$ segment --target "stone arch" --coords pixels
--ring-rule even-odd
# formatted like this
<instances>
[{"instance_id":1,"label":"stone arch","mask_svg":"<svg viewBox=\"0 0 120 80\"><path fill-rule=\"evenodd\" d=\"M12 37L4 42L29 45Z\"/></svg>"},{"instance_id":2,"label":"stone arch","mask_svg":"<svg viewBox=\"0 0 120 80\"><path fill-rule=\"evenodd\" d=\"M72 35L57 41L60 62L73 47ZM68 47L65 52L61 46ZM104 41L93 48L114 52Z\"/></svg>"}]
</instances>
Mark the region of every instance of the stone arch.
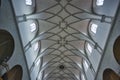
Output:
<instances>
[{"instance_id":1,"label":"stone arch","mask_svg":"<svg viewBox=\"0 0 120 80\"><path fill-rule=\"evenodd\" d=\"M14 41L13 37L8 31L4 30L0 30L0 63L4 62L2 61L7 62L9 60L13 53L14 49Z\"/></svg>"},{"instance_id":2,"label":"stone arch","mask_svg":"<svg viewBox=\"0 0 120 80\"><path fill-rule=\"evenodd\" d=\"M117 72L115 72L111 69L108 68L104 70L103 75L103 80L120 80L120 76L117 74L115 73Z\"/></svg>"},{"instance_id":3,"label":"stone arch","mask_svg":"<svg viewBox=\"0 0 120 80\"><path fill-rule=\"evenodd\" d=\"M118 64L120 65L120 36L118 36L114 43L113 49L114 55L115 58Z\"/></svg>"}]
</instances>

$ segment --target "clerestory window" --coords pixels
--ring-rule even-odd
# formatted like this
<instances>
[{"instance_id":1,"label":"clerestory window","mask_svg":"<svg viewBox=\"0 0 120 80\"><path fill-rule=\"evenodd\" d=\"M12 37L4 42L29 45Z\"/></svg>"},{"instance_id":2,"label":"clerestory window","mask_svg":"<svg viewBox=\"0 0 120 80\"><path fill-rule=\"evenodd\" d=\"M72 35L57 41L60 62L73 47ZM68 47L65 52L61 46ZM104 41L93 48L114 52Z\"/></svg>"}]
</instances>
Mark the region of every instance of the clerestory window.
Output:
<instances>
[{"instance_id":1,"label":"clerestory window","mask_svg":"<svg viewBox=\"0 0 120 80\"><path fill-rule=\"evenodd\" d=\"M81 76L82 80L86 80L84 75L82 74Z\"/></svg>"},{"instance_id":2,"label":"clerestory window","mask_svg":"<svg viewBox=\"0 0 120 80\"><path fill-rule=\"evenodd\" d=\"M90 56L91 54L93 49L91 45L88 43L87 45L87 49L89 53Z\"/></svg>"},{"instance_id":3,"label":"clerestory window","mask_svg":"<svg viewBox=\"0 0 120 80\"><path fill-rule=\"evenodd\" d=\"M36 51L39 49L39 42L36 42L33 47L33 50Z\"/></svg>"},{"instance_id":4,"label":"clerestory window","mask_svg":"<svg viewBox=\"0 0 120 80\"><path fill-rule=\"evenodd\" d=\"M37 27L36 29L36 24L35 23L31 23L30 26L30 31L32 32L36 31Z\"/></svg>"},{"instance_id":5,"label":"clerestory window","mask_svg":"<svg viewBox=\"0 0 120 80\"><path fill-rule=\"evenodd\" d=\"M92 25L91 23L91 27L90 30L95 34L96 34L98 26L98 25L93 23Z\"/></svg>"},{"instance_id":6,"label":"clerestory window","mask_svg":"<svg viewBox=\"0 0 120 80\"><path fill-rule=\"evenodd\" d=\"M104 2L104 0L97 0L96 3L97 6L103 6Z\"/></svg>"},{"instance_id":7,"label":"clerestory window","mask_svg":"<svg viewBox=\"0 0 120 80\"><path fill-rule=\"evenodd\" d=\"M32 5L32 0L25 0L25 4L28 5Z\"/></svg>"},{"instance_id":8,"label":"clerestory window","mask_svg":"<svg viewBox=\"0 0 120 80\"><path fill-rule=\"evenodd\" d=\"M88 63L84 60L83 63L85 71L87 71L89 67Z\"/></svg>"}]
</instances>

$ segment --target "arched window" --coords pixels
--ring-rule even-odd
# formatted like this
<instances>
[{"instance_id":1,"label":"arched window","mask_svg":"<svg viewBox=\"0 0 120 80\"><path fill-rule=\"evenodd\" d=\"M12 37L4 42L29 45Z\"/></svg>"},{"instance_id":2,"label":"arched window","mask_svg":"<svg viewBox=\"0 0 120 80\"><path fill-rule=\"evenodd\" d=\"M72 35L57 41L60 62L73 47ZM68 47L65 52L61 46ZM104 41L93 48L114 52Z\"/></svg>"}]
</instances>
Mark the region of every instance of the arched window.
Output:
<instances>
[{"instance_id":1,"label":"arched window","mask_svg":"<svg viewBox=\"0 0 120 80\"><path fill-rule=\"evenodd\" d=\"M40 72L37 77L37 80L41 80L42 76L42 72Z\"/></svg>"},{"instance_id":2,"label":"arched window","mask_svg":"<svg viewBox=\"0 0 120 80\"><path fill-rule=\"evenodd\" d=\"M81 76L82 80L86 80L84 75L82 74Z\"/></svg>"},{"instance_id":3,"label":"arched window","mask_svg":"<svg viewBox=\"0 0 120 80\"><path fill-rule=\"evenodd\" d=\"M85 71L87 71L89 67L88 63L84 60L83 63Z\"/></svg>"},{"instance_id":4,"label":"arched window","mask_svg":"<svg viewBox=\"0 0 120 80\"><path fill-rule=\"evenodd\" d=\"M32 0L25 0L25 4L28 5L32 5Z\"/></svg>"},{"instance_id":5,"label":"arched window","mask_svg":"<svg viewBox=\"0 0 120 80\"><path fill-rule=\"evenodd\" d=\"M96 34L98 26L97 24L92 23L91 26L90 31L91 29L92 33Z\"/></svg>"},{"instance_id":6,"label":"arched window","mask_svg":"<svg viewBox=\"0 0 120 80\"><path fill-rule=\"evenodd\" d=\"M39 49L39 42L36 42L33 46L33 50L36 51Z\"/></svg>"},{"instance_id":7,"label":"arched window","mask_svg":"<svg viewBox=\"0 0 120 80\"><path fill-rule=\"evenodd\" d=\"M96 3L97 6L103 6L104 2L104 0L97 0Z\"/></svg>"},{"instance_id":8,"label":"arched window","mask_svg":"<svg viewBox=\"0 0 120 80\"><path fill-rule=\"evenodd\" d=\"M87 45L87 49L89 53L90 56L91 54L93 49L91 45L88 43Z\"/></svg>"},{"instance_id":9,"label":"arched window","mask_svg":"<svg viewBox=\"0 0 120 80\"><path fill-rule=\"evenodd\" d=\"M39 66L40 62L40 58L36 63L37 66Z\"/></svg>"},{"instance_id":10,"label":"arched window","mask_svg":"<svg viewBox=\"0 0 120 80\"><path fill-rule=\"evenodd\" d=\"M30 31L32 32L36 31L37 27L36 23L31 23L30 26Z\"/></svg>"}]
</instances>

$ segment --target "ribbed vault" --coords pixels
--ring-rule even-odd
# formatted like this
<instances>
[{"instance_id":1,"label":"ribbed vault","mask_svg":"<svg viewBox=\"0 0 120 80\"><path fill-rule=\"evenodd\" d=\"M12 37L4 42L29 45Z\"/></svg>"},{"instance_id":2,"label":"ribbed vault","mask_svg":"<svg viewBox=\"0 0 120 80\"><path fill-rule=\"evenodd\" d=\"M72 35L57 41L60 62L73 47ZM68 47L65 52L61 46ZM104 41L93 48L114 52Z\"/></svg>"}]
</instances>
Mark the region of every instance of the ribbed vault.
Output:
<instances>
[{"instance_id":1,"label":"ribbed vault","mask_svg":"<svg viewBox=\"0 0 120 80\"><path fill-rule=\"evenodd\" d=\"M83 62L86 61L90 68L92 73L95 74L95 71L89 59L87 54L86 45L89 44L102 56L103 48L94 40L90 31L90 26L92 21L105 22L103 23L110 24L112 21L112 17L103 15L95 14L92 9L92 7L93 1L91 0L36 0L35 9L33 13L31 14L26 14L21 16L17 16L18 22L20 23L25 21L34 20L35 20L36 23L38 27L37 29L38 29L34 38L24 47L25 51L25 52L33 45L37 42L39 43L39 50L37 51L37 55L30 69L31 73L34 68L35 64L39 61L39 71L36 80L83 80L82 77L83 74L86 79L85 69L83 66Z\"/></svg>"}]
</instances>

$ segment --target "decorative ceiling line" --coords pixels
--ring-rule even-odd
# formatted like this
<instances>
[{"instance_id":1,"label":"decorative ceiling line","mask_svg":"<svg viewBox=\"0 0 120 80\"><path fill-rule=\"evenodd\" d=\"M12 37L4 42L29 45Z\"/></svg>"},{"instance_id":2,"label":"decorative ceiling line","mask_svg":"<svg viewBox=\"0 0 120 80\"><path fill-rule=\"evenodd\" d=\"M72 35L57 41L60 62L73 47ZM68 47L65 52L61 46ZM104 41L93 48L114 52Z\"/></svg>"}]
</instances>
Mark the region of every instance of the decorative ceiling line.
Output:
<instances>
[{"instance_id":1,"label":"decorative ceiling line","mask_svg":"<svg viewBox=\"0 0 120 80\"><path fill-rule=\"evenodd\" d=\"M48 73L46 75L44 78L46 80L48 80L45 78L48 78L51 74L55 74L58 73L53 71L57 70L57 66L55 69ZM70 74L72 73L68 73L66 74ZM59 72L61 72L60 70Z\"/></svg>"},{"instance_id":2,"label":"decorative ceiling line","mask_svg":"<svg viewBox=\"0 0 120 80\"><path fill-rule=\"evenodd\" d=\"M83 63L81 64L82 65L83 73L81 75L83 74L85 76L85 80L89 80L87 78L86 72L85 74L85 69L83 65ZM83 59L82 61L83 62Z\"/></svg>"},{"instance_id":3,"label":"decorative ceiling line","mask_svg":"<svg viewBox=\"0 0 120 80\"><path fill-rule=\"evenodd\" d=\"M44 50L41 54L39 51L40 55L39 55L35 59L32 65L31 68L34 67L34 64L36 64L37 62L40 58L43 57L44 55L47 55L47 54L44 54L44 53L46 50ZM58 49L55 49L55 48L49 48L55 45L54 43L53 45L46 49L53 49L53 51L49 52L48 54L50 54L57 50L57 51L60 51L60 50L58 50L61 46L58 47ZM43 54L42 54L43 53Z\"/></svg>"},{"instance_id":4,"label":"decorative ceiling line","mask_svg":"<svg viewBox=\"0 0 120 80\"><path fill-rule=\"evenodd\" d=\"M97 44L96 43L91 37L89 40L91 39L93 42L94 43L96 44L95 46L97 45L100 49L102 50L99 46L98 44ZM49 36L51 37L55 35L58 35L56 34L52 33L50 34L55 34L51 36ZM83 36L85 36L88 38L91 36L88 37L85 35L83 33ZM68 35L71 35L76 34L74 33L70 34ZM49 32L44 32L46 33L51 33ZM45 40L43 39L38 39L41 40ZM73 29L72 26L71 28ZM34 39L33 42L35 41ZM40 38L39 36L38 38ZM64 31L65 31L65 30L64 29ZM43 34L43 33L42 32L42 34ZM78 34L79 34L79 33L78 32ZM60 37L60 36L59 35L59 37ZM35 37L35 39L36 39L36 38ZM78 37L78 39L79 39L79 38ZM49 37L48 37L48 38L49 38Z\"/></svg>"},{"instance_id":5,"label":"decorative ceiling line","mask_svg":"<svg viewBox=\"0 0 120 80\"><path fill-rule=\"evenodd\" d=\"M68 10L67 12L66 6L69 5L75 8L81 10L79 11L83 11L83 13L85 13L96 16L100 17L102 18L97 19L96 17L95 20L99 20L103 22L109 23L113 22L112 21L112 18L111 16L101 15L92 13L85 10L81 8L77 7L74 5L68 2L65 6L62 6L58 1L58 3L40 12L35 13L38 14L39 14L48 10L59 5L60 5L62 9L60 11L63 9L68 13L73 16L75 14L71 14ZM24 15L25 17L26 18L22 20L26 20L30 18L27 18L27 15L26 15ZM105 21L107 20L105 18L109 19L110 20L111 20L111 21ZM35 16L34 15L33 18L30 19L35 19ZM56 16L58 15L56 14L52 13ZM18 18L22 16L17 16ZM36 17L37 20L39 18L37 17ZM31 14L28 15L29 17L30 15ZM19 18L18 21L19 23ZM74 17L76 17L75 15ZM94 19L93 17L92 19ZM77 16L77 18L78 18L78 17ZM79 19L80 19L80 18L79 17ZM89 19L89 18L88 17L88 19ZM42 19L41 18L41 20L42 20ZM46 19L46 21L47 21L47 20Z\"/></svg>"},{"instance_id":6,"label":"decorative ceiling line","mask_svg":"<svg viewBox=\"0 0 120 80\"><path fill-rule=\"evenodd\" d=\"M89 66L91 70L93 73L94 75L95 73L95 71L91 62L89 58L86 50L86 45L85 47L86 43L86 41L84 47L84 52L86 55L87 60L86 61L88 60L87 64L88 62L89 64Z\"/></svg>"},{"instance_id":7,"label":"decorative ceiling line","mask_svg":"<svg viewBox=\"0 0 120 80\"><path fill-rule=\"evenodd\" d=\"M56 62L61 63L63 62L59 62L62 60L66 63L70 63L68 62L63 59L65 57L61 58L59 57L61 56L57 56L55 57L45 64L45 66L43 67L44 69L42 71L46 69L44 68L45 67L46 67L53 66L51 65L58 63ZM69 58L77 67L79 67L80 70L80 67L77 65L78 64ZM58 61L52 61L57 58L58 57L61 59ZM54 63L49 65L48 66L49 63ZM72 65L71 63L70 65ZM82 70L83 69L81 69L81 70Z\"/></svg>"},{"instance_id":8,"label":"decorative ceiling line","mask_svg":"<svg viewBox=\"0 0 120 80\"><path fill-rule=\"evenodd\" d=\"M68 5L67 3L64 7L60 4L58 5L61 5L62 9L66 7ZM68 12L66 9L65 10ZM76 7L75 5L74 7ZM54 7L55 7L55 6L54 5ZM46 11L46 10L45 9L45 11ZM84 10L83 9L83 11L84 11Z\"/></svg>"},{"instance_id":9,"label":"decorative ceiling line","mask_svg":"<svg viewBox=\"0 0 120 80\"><path fill-rule=\"evenodd\" d=\"M72 80L79 80L75 78L75 76L72 74L71 73L68 74L68 73L66 73L64 71L60 71L60 72L64 72L64 74L68 75L69 77L66 77L64 75L61 74L62 76L61 80L63 80L64 77L65 79L68 78L68 79L72 79ZM50 77L47 77L47 79L45 79L46 80L50 79L50 78L56 78L55 80L58 78L59 78L54 76L54 77L50 76ZM54 74L53 73L51 75ZM59 72L58 74L60 74ZM44 80L44 79L43 80Z\"/></svg>"},{"instance_id":10,"label":"decorative ceiling line","mask_svg":"<svg viewBox=\"0 0 120 80\"><path fill-rule=\"evenodd\" d=\"M85 10L81 8L74 6L76 5L70 4L68 5L70 5L80 10L81 10L86 13L96 16L102 17L102 18L100 18L104 20L101 22L111 23L113 18L113 17L105 15L96 14L92 12L92 13ZM106 18L110 19L111 21L110 22L108 21L109 22L105 21L105 17ZM94 0L92 0L92 1L93 1ZM92 9L92 11L93 11L93 10ZM100 21L101 21L101 20L100 19ZM104 18L103 18L103 17L104 17Z\"/></svg>"},{"instance_id":11,"label":"decorative ceiling line","mask_svg":"<svg viewBox=\"0 0 120 80\"><path fill-rule=\"evenodd\" d=\"M90 29L90 26L89 26L91 22L91 20L90 20L87 28L87 32L89 37L93 42L92 45L94 46L94 50L95 48L100 54L101 56L103 54L103 50L97 42L93 39L89 29ZM93 45L93 43L94 43L94 44Z\"/></svg>"},{"instance_id":12,"label":"decorative ceiling line","mask_svg":"<svg viewBox=\"0 0 120 80\"><path fill-rule=\"evenodd\" d=\"M64 61L64 63L69 63L73 68L78 69L82 72L82 70L80 66L78 66L78 64L73 60L67 56L65 56L63 58L62 57L60 57L60 55L58 57L62 59L58 61L52 61L52 63L56 63L59 62L62 60ZM73 62L68 62L68 61L64 60L65 57L68 59ZM48 62L51 63L51 62ZM56 57L57 57L57 56ZM74 67L75 66L75 67ZM68 67L67 68L68 68Z\"/></svg>"},{"instance_id":13,"label":"decorative ceiling line","mask_svg":"<svg viewBox=\"0 0 120 80\"><path fill-rule=\"evenodd\" d=\"M54 73L52 72L50 72L46 78L47 78L52 74ZM58 73L60 72L55 72ZM67 66L67 68L68 68L68 67ZM71 69L72 69L72 68L71 67Z\"/></svg>"},{"instance_id":14,"label":"decorative ceiling line","mask_svg":"<svg viewBox=\"0 0 120 80\"><path fill-rule=\"evenodd\" d=\"M56 41L58 40L48 39L49 37L48 37L45 39L38 39L41 40L50 40L58 42ZM70 35L77 34L75 33L71 33L73 34L68 34ZM95 42L92 42L96 44L95 47L97 45L99 48L99 44L98 46ZM33 42L30 42L32 43L36 41L37 40L33 40ZM51 37L58 34L55 34L51 36L50 37ZM79 39L77 36L77 39L81 40L83 39ZM50 33L49 31L48 33ZM65 37L67 37L66 35ZM40 38L39 36L38 38ZM84 38L83 40L85 40ZM91 41L93 41L92 39ZM61 32L61 31L60 30L60 32ZM60 37L60 36L59 35L59 37ZM76 36L75 35L75 37L76 37ZM36 38L35 37L35 39L36 39ZM90 43L90 42L89 41L89 43ZM31 43L29 43L29 44L30 44Z\"/></svg>"},{"instance_id":15,"label":"decorative ceiling line","mask_svg":"<svg viewBox=\"0 0 120 80\"><path fill-rule=\"evenodd\" d=\"M56 62L58 62L57 60ZM54 61L53 63L55 63ZM81 71L81 70L80 69L80 71Z\"/></svg>"},{"instance_id":16,"label":"decorative ceiling line","mask_svg":"<svg viewBox=\"0 0 120 80\"><path fill-rule=\"evenodd\" d=\"M55 63L54 61L53 64ZM56 62L58 62L57 60ZM82 71L81 69L80 71Z\"/></svg>"},{"instance_id":17,"label":"decorative ceiling line","mask_svg":"<svg viewBox=\"0 0 120 80\"><path fill-rule=\"evenodd\" d=\"M70 71L70 70L66 68L66 70L67 70L72 74L75 76L74 73ZM45 67L43 71L43 67L42 70L39 72L43 72L47 67L49 67L48 65L46 68ZM60 61L59 63L61 63ZM53 64L54 64L54 63L53 62ZM51 63L51 65L52 65L52 64Z\"/></svg>"},{"instance_id":18,"label":"decorative ceiling line","mask_svg":"<svg viewBox=\"0 0 120 80\"><path fill-rule=\"evenodd\" d=\"M66 6L63 6L60 2L56 2L58 3L40 12L36 12L32 14L28 14L28 15L26 14L21 16L17 16L18 23L19 22L35 19L50 23L55 25L55 26L46 31L42 33L37 33L36 37L25 46L25 50L29 50L27 49L31 47L28 45L31 45L36 42L38 41L47 40L55 42L43 51L44 52L39 51L37 57L36 56L35 60L32 65L31 68L35 66L34 65L38 60L39 59L42 57L43 57L48 54L51 54L57 50L58 51L61 53L64 52L58 49L62 46L67 50L69 51L76 56L78 56L79 54L80 58L82 55L82 59L86 60L90 65L90 67L91 65L93 70L94 69L88 57L87 54L85 47L84 47L84 51L83 52L77 49L74 45L73 45L69 43L73 41L67 40L68 35L69 36L73 37L74 40L82 41L82 40L91 44L94 46L96 50L100 49L102 51L101 47L97 44L91 36L91 35L88 34L86 35L82 32L72 27L71 25L75 23L80 22L87 19L92 20L97 20L102 22L109 23L109 25L112 21L112 17L107 16L103 15L97 15L80 8L70 3L73 0L69 1L64 5ZM60 57L61 56L56 56L43 66L40 68L42 69L40 69L38 74L44 72L44 70L48 68L54 64L59 63L63 64L59 61L65 59ZM79 12L74 13L70 13L68 9L67 11L67 6L70 6L75 8L79 10ZM57 6L59 5L61 8L57 13L46 11L49 10ZM62 28L63 29L59 28L61 30L57 32L58 33L51 32L49 32L57 27L60 27L62 23L63 23L64 26L65 24L65 29L63 25ZM49 21L50 19L55 17L56 16L60 19L59 23L54 23L56 22ZM71 16L77 19L78 20L69 23L69 21L67 21L67 18L71 17ZM69 14L68 16L64 17L60 16L59 13L62 12L63 9L67 14ZM76 31L75 33L71 33L67 31L67 28L69 28ZM62 32L65 32L67 35L63 37L59 34ZM51 39L49 38L53 37L56 36L60 38L57 40ZM67 49L67 45L71 46L75 49L74 51L68 48ZM59 45L60 46L56 49L50 47L54 46L55 45ZM70 70L66 68L70 73L76 77L75 73L70 71ZM60 58L60 60L55 62L53 60L57 58ZM45 51L49 51L50 49L54 49L50 52L46 53ZM86 16L80 17L80 15L82 15L85 14ZM76 62L72 60L70 61L72 61L78 66ZM41 15L45 14L48 16L43 16ZM89 29L88 25L87 28L88 29ZM80 71L82 72L82 68ZM87 15L89 17L86 17ZM89 33L89 31L86 32ZM70 62L69 64L71 65ZM77 80L79 79L74 79ZM85 46L85 44L83 45ZM64 56L65 58L65 55ZM44 76L43 77L44 79Z\"/></svg>"},{"instance_id":19,"label":"decorative ceiling line","mask_svg":"<svg viewBox=\"0 0 120 80\"><path fill-rule=\"evenodd\" d=\"M30 69L31 70L35 65L33 64L36 64L39 59L43 57L42 56L40 57L35 59ZM53 60L58 57L58 56L54 58L53 59ZM50 63L52 61L51 59ZM52 53L54 50L51 52Z\"/></svg>"}]
</instances>

